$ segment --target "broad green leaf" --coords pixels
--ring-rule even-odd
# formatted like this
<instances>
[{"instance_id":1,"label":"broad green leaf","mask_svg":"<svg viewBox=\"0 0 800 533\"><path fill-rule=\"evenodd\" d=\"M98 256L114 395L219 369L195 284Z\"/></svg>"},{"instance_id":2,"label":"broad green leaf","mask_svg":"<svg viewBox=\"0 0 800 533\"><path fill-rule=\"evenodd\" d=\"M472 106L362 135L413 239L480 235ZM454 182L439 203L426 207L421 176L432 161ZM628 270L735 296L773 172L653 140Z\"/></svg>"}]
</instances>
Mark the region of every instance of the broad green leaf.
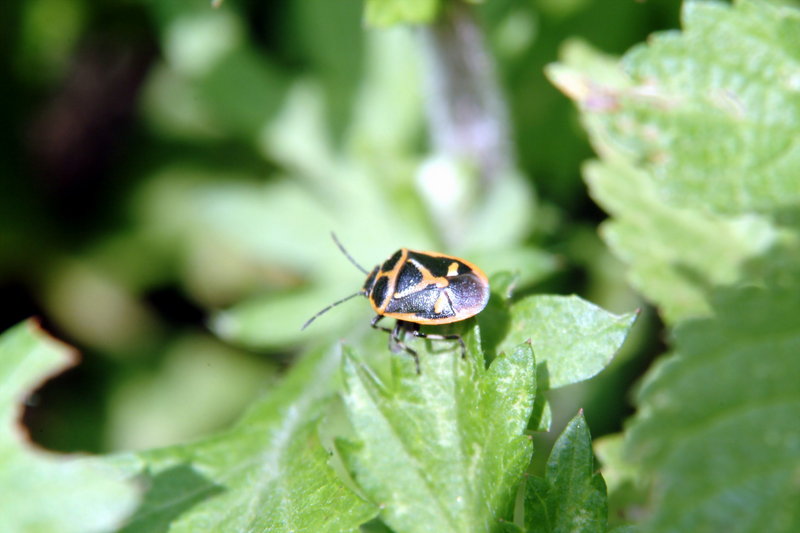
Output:
<instances>
[{"instance_id":1,"label":"broad green leaf","mask_svg":"<svg viewBox=\"0 0 800 533\"><path fill-rule=\"evenodd\" d=\"M765 217L750 214L736 215L722 215L663 202L656 194L654 183L640 170L620 160L586 165L585 176L594 197L614 216L600 227L603 237L620 258L631 265L629 275L631 282L651 300L659 304L665 317L671 322L686 317L703 315L709 311L705 291L709 285L730 283L738 279L746 261L758 256L777 240L778 233Z\"/></svg>"},{"instance_id":2,"label":"broad green leaf","mask_svg":"<svg viewBox=\"0 0 800 533\"><path fill-rule=\"evenodd\" d=\"M442 0L366 0L365 11L365 20L367 25L375 27L385 27L397 24L422 24L432 22L437 14Z\"/></svg>"},{"instance_id":3,"label":"broad green leaf","mask_svg":"<svg viewBox=\"0 0 800 533\"><path fill-rule=\"evenodd\" d=\"M720 290L713 300L714 317L680 323L675 334L675 354L663 360L649 375L637 398L638 412L626 435L627 457L655 479L648 531L743 532L791 532L800 530L800 485L797 480L800 469L800 426L797 422L800 408L800 303L798 284Z\"/></svg>"},{"instance_id":4,"label":"broad green leaf","mask_svg":"<svg viewBox=\"0 0 800 533\"><path fill-rule=\"evenodd\" d=\"M781 206L795 205L800 199L794 171L800 161L800 148L793 143L795 126L800 120L797 71L800 65L800 9L750 0L740 0L733 6L716 2L687 1L683 6L683 31L657 34L625 55L618 76L611 82L607 68L601 78L585 59L570 82L556 75L556 84L581 103L590 132L604 158L608 151L625 154L635 159L650 175L659 198L668 203L728 214L754 211L768 213Z\"/></svg>"},{"instance_id":5,"label":"broad green leaf","mask_svg":"<svg viewBox=\"0 0 800 533\"><path fill-rule=\"evenodd\" d=\"M533 406L535 379L533 352L529 344L523 344L499 357L486 370L475 346L470 346L468 360L460 359L455 351L444 353L421 351L422 375L416 374L412 363L399 356L393 359L393 378L389 381L380 379L350 354L344 361L346 388L343 398L355 435L352 441L338 441L338 447L361 490L381 508L381 519L395 531L412 532L435 532L493 531L510 516L517 485L530 460L532 444L524 432Z\"/></svg>"},{"instance_id":6,"label":"broad green leaf","mask_svg":"<svg viewBox=\"0 0 800 533\"><path fill-rule=\"evenodd\" d=\"M548 71L555 84L580 104L584 121L603 163L587 167L586 176L594 198L614 217L603 229L606 239L617 254L631 264L631 281L661 308L670 323L709 312L706 287L740 280L742 266L775 243L780 233L775 217L800 201L795 169L800 162L800 149L793 140L800 115L797 72L800 67L800 10L776 3L742 0L731 6L723 3L689 1L683 5L683 31L658 34L616 63L573 43L565 51L563 64L552 66Z\"/></svg>"},{"instance_id":7,"label":"broad green leaf","mask_svg":"<svg viewBox=\"0 0 800 533\"><path fill-rule=\"evenodd\" d=\"M35 447L28 440L19 423L22 406L27 396L46 378L74 364L75 358L71 350L50 338L33 323L29 321L12 328L0 337L0 494L0 532L78 533L107 531L116 527L128 516L137 503L138 493L135 484L123 479L119 472L94 458L54 454Z\"/></svg>"},{"instance_id":8,"label":"broad green leaf","mask_svg":"<svg viewBox=\"0 0 800 533\"><path fill-rule=\"evenodd\" d=\"M510 305L508 329L505 338L498 346L497 353L511 350L518 344L530 339L536 353L539 385L547 389L552 389L585 380L595 375L605 367L622 345L636 318L636 313L614 315L576 296L534 295L522 299Z\"/></svg>"},{"instance_id":9,"label":"broad green leaf","mask_svg":"<svg viewBox=\"0 0 800 533\"><path fill-rule=\"evenodd\" d=\"M605 531L607 524L607 511L606 488L602 476L595 471L590 434L583 415L579 413L566 427L554 445L548 462L544 479L533 477L528 479L525 498L525 519L527 533L574 532L582 532L593 533Z\"/></svg>"},{"instance_id":10,"label":"broad green leaf","mask_svg":"<svg viewBox=\"0 0 800 533\"><path fill-rule=\"evenodd\" d=\"M770 212L781 206L796 205L800 199L795 170L800 162L800 149L793 140L800 117L800 80L797 75L800 64L800 9L754 0L740 0L732 7L721 3L690 1L683 4L683 32L658 35L626 56L625 67L641 87L650 90L643 103L630 109L647 134L643 148L665 198L692 207L727 213L737 213L745 211ZM628 145L641 143L634 131L622 132L620 140Z\"/></svg>"},{"instance_id":11,"label":"broad green leaf","mask_svg":"<svg viewBox=\"0 0 800 533\"><path fill-rule=\"evenodd\" d=\"M111 458L110 462L130 475L135 475L149 488L144 501L125 529L126 533L159 531L182 532L209 531L259 531L356 532L359 525L376 515L376 507L364 501L343 485L328 462L330 454L321 444L316 428L333 391L332 377L339 360L335 350L317 350L306 356L273 392L255 405L231 431L200 442Z\"/></svg>"}]
</instances>

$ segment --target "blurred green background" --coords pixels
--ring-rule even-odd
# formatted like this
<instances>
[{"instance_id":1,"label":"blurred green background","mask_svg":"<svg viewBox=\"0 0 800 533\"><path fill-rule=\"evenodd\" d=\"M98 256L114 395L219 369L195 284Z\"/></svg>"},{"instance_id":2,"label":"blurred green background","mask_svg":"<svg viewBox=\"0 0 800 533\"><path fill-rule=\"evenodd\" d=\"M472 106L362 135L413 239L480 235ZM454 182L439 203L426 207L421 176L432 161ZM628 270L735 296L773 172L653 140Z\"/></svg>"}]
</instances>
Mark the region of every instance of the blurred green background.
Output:
<instances>
[{"instance_id":1,"label":"blurred green background","mask_svg":"<svg viewBox=\"0 0 800 533\"><path fill-rule=\"evenodd\" d=\"M344 326L369 319L367 304L348 303L302 334L299 325L323 305L357 290L364 281L329 240L334 230L360 262L369 268L401 245L464 254L491 273L507 270L520 274L520 291L577 293L616 313L645 306L624 284L622 270L598 238L596 226L605 217L586 194L579 167L592 154L571 104L544 79L543 70L566 40L580 38L611 54L621 54L653 31L678 27L678 1L489 0L473 9L495 67L512 137L513 172L484 196L473 171L433 150L425 117L431 74L419 28L366 29L360 0L226 1L218 10L201 0L125 1L31 0L7 4L1 22L3 127L0 131L0 326L3 330L30 316L38 316L49 332L80 350L81 364L49 382L31 398L25 417L34 440L58 450L96 452L171 444L228 426L255 396L270 388L307 344L341 337ZM554 397L557 421L584 407L594 436L617 430L628 411L630 386L660 349L660 322L646 307L634 336L613 366L588 385L567 387ZM446 190L459 192L449 204L426 178L429 174L453 177Z\"/></svg>"}]
</instances>

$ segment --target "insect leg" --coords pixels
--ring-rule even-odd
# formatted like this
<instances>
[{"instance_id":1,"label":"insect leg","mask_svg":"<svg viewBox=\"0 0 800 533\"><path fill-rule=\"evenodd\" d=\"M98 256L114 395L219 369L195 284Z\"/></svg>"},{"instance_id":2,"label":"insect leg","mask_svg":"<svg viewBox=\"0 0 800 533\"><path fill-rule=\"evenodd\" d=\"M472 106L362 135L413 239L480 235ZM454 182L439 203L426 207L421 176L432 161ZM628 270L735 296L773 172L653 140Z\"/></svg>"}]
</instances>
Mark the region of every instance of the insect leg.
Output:
<instances>
[{"instance_id":1,"label":"insect leg","mask_svg":"<svg viewBox=\"0 0 800 533\"><path fill-rule=\"evenodd\" d=\"M462 359L466 359L466 347L464 342L461 336L457 334L451 334L445 335L428 333L424 333L416 329L414 330L409 330L410 333L416 337L423 338L431 340L456 340L459 342L461 349L461 355Z\"/></svg>"},{"instance_id":2,"label":"insect leg","mask_svg":"<svg viewBox=\"0 0 800 533\"><path fill-rule=\"evenodd\" d=\"M392 341L396 347L401 349L413 357L415 364L416 372L419 376L421 374L420 363L418 355L416 351L410 348L403 342L402 335L408 331L413 332L418 329L418 325L400 320L397 320L390 337L390 351L392 348Z\"/></svg>"},{"instance_id":3,"label":"insect leg","mask_svg":"<svg viewBox=\"0 0 800 533\"><path fill-rule=\"evenodd\" d=\"M384 318L384 315L377 315L371 320L370 324L372 328L381 330L391 334L393 333L393 330L382 326L377 325L378 322L383 318Z\"/></svg>"}]
</instances>

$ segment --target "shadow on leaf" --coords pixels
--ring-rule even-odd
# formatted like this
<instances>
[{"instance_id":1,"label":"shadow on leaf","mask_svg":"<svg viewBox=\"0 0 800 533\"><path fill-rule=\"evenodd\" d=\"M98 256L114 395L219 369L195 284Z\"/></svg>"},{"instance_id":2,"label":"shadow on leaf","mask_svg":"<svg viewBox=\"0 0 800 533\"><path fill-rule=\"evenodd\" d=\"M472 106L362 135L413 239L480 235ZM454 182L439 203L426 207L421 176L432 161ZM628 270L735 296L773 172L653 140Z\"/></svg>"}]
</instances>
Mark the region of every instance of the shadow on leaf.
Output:
<instances>
[{"instance_id":1,"label":"shadow on leaf","mask_svg":"<svg viewBox=\"0 0 800 533\"><path fill-rule=\"evenodd\" d=\"M137 532L160 533L168 531L173 522L190 509L199 503L225 490L224 488L211 482L187 464L178 465L159 473L154 476L149 472L145 472L139 479L148 489L140 506L131 517L125 527L121 529L119 533L133 533Z\"/></svg>"},{"instance_id":2,"label":"shadow on leaf","mask_svg":"<svg viewBox=\"0 0 800 533\"><path fill-rule=\"evenodd\" d=\"M500 344L507 336L510 328L511 317L507 303L503 296L493 291L490 298L489 302L484 310L476 317L480 328L482 346L489 364L497 355L497 349Z\"/></svg>"},{"instance_id":3,"label":"shadow on leaf","mask_svg":"<svg viewBox=\"0 0 800 533\"><path fill-rule=\"evenodd\" d=\"M536 364L536 391L533 408L529 421L528 428L536 431L548 428L550 423L549 418L550 415L546 408L547 404L547 399L544 393L550 390L550 383L549 372L546 361ZM547 415L548 419L544 420Z\"/></svg>"}]
</instances>

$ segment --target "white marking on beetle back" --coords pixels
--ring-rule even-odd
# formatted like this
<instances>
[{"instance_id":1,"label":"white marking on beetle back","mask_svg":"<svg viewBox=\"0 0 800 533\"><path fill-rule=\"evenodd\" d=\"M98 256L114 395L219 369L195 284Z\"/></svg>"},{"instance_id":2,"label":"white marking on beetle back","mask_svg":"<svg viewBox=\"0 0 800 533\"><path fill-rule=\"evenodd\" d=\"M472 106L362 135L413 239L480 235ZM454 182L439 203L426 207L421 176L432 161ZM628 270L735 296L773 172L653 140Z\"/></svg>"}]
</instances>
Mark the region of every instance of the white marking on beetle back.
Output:
<instances>
[{"instance_id":1,"label":"white marking on beetle back","mask_svg":"<svg viewBox=\"0 0 800 533\"><path fill-rule=\"evenodd\" d=\"M446 277L453 277L458 275L458 269L459 265L457 262L453 262L449 265Z\"/></svg>"}]
</instances>

